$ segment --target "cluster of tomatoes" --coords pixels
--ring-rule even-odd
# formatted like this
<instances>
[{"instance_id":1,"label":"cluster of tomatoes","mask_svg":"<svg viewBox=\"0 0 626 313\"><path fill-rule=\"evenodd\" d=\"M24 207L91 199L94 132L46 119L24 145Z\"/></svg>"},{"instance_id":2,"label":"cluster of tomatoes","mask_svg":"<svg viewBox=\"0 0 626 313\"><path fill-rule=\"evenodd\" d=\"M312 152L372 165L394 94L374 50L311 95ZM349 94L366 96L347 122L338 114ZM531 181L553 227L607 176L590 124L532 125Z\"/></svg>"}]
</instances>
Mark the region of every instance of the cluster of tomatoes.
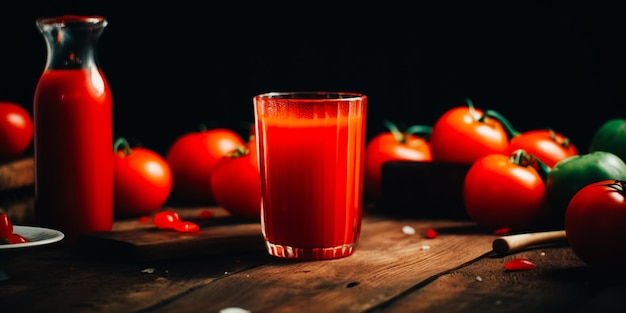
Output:
<instances>
[{"instance_id":1,"label":"cluster of tomatoes","mask_svg":"<svg viewBox=\"0 0 626 313\"><path fill-rule=\"evenodd\" d=\"M126 217L148 215L161 208L168 199L174 198L187 205L197 205L218 204L235 216L243 218L260 218L261 196L260 175L257 163L253 135L246 141L233 131L223 128L201 130L185 134L177 138L169 148L166 156L162 157L153 151L139 147L130 147L123 138L118 139L114 147L115 155L115 183L114 198L116 217Z\"/></svg>"},{"instance_id":2,"label":"cluster of tomatoes","mask_svg":"<svg viewBox=\"0 0 626 313\"><path fill-rule=\"evenodd\" d=\"M544 228L565 228L571 246L583 260L591 265L620 259L626 252L626 245L626 197L623 188L626 177L626 119L611 119L596 131L588 152L581 154L568 138L550 129L542 129L519 132L500 114L492 110L481 111L468 100L467 105L452 108L439 117L431 129L421 127L422 135L417 135L415 126L401 133L396 127L390 127L390 131L376 136L366 145L364 190L375 198L380 196L380 173L382 163L389 161L405 161L458 163L467 164L469 169L465 176L462 193L465 209L471 219L480 227L495 232L540 230Z\"/></svg>"},{"instance_id":3,"label":"cluster of tomatoes","mask_svg":"<svg viewBox=\"0 0 626 313\"><path fill-rule=\"evenodd\" d=\"M162 207L169 198L175 197L185 203L204 205L216 203L228 210L234 215L245 218L258 218L260 214L260 181L253 136L247 142L231 129L218 129L202 130L182 135L172 144L165 158L152 150L142 147L131 147L124 138L118 138L113 144L114 162L114 201L116 217L132 217L150 215ZM19 104L0 100L0 160L9 160L23 155L31 144L34 134L34 123L29 113Z\"/></svg>"}]
</instances>

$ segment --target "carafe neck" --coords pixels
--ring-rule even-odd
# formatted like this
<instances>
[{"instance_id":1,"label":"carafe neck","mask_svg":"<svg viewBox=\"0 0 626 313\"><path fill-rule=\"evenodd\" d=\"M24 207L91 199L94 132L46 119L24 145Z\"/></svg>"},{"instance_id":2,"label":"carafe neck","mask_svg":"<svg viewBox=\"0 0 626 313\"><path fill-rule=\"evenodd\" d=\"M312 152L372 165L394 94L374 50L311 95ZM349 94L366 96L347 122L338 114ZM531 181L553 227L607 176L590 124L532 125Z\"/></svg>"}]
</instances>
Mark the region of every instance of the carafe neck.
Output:
<instances>
[{"instance_id":1,"label":"carafe neck","mask_svg":"<svg viewBox=\"0 0 626 313\"><path fill-rule=\"evenodd\" d=\"M47 58L45 70L66 69L85 69L98 67L96 52L96 47L100 36L107 25L107 21L103 17L93 16L82 16L67 15L51 18L41 18L36 21L36 25L44 37L47 47Z\"/></svg>"}]
</instances>

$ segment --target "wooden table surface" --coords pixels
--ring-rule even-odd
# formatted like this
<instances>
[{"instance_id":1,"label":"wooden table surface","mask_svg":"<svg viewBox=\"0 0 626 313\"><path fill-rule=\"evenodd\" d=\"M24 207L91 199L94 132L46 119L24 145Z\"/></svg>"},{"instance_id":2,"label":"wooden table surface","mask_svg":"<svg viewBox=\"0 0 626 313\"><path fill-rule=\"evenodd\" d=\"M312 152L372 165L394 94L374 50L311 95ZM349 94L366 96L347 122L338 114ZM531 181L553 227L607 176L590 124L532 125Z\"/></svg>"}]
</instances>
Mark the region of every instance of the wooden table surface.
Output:
<instances>
[{"instance_id":1,"label":"wooden table surface","mask_svg":"<svg viewBox=\"0 0 626 313\"><path fill-rule=\"evenodd\" d=\"M86 253L57 245L40 249L15 257L6 268L11 278L0 283L0 312L219 312L227 308L239 308L254 312L563 312L623 312L626 307L626 283L619 277L596 272L580 261L567 245L536 247L505 256L497 256L492 251L492 242L497 236L479 231L470 221L407 219L368 213L364 219L359 246L353 255L342 259L305 262L287 261L270 257L263 249L261 237L243 237L242 242L232 241L228 252L205 250L180 252L179 257L169 251L163 251L163 258L138 258L125 252L118 255L110 251ZM504 262L519 257L529 258L537 265L534 269L526 271L507 271ZM432 240L422 236L429 227L437 230L438 236ZM118 233L128 229L129 221L117 221ZM416 230L415 235L402 232L406 225ZM258 227L252 222L245 227Z\"/></svg>"},{"instance_id":2,"label":"wooden table surface","mask_svg":"<svg viewBox=\"0 0 626 313\"><path fill-rule=\"evenodd\" d=\"M354 255L342 259L304 262L282 260L269 256L264 249L258 222L232 220L222 208L194 208L172 207L188 219L207 209L213 213L212 219L203 223L202 233L194 237L156 229L135 219L116 221L113 232L86 236L78 249L58 244L31 250L12 259L5 268L10 278L0 282L0 312L230 312L281 312L579 312L626 312L626 281L621 268L598 270L586 266L563 241L560 245L538 246L503 256L496 255L492 250L492 243L498 236L480 230L469 220L401 216L366 210L359 244ZM522 256L537 264L533 270L509 271L504 268L505 262ZM31 206L27 191L11 201L13 208ZM425 231L432 228L439 232L435 239L424 238ZM416 231L413 235L402 230L407 225ZM6 202L0 202L0 208L10 208Z\"/></svg>"}]
</instances>

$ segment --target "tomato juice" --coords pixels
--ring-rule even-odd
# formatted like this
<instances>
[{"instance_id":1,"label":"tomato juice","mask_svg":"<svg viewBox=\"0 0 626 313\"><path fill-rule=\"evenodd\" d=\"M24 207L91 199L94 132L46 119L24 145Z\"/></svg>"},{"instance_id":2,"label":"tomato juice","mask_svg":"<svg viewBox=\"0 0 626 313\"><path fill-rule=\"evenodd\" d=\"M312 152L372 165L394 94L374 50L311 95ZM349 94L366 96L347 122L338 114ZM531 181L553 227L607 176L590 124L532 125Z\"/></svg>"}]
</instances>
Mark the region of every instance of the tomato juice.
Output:
<instances>
[{"instance_id":1,"label":"tomato juice","mask_svg":"<svg viewBox=\"0 0 626 313\"><path fill-rule=\"evenodd\" d=\"M307 100L263 99L257 105L257 134L263 196L261 222L269 253L278 257L301 259L328 259L352 255L360 234L362 212L362 194L365 130L365 100L325 99L316 105ZM273 101L290 103L286 109L280 104L271 108Z\"/></svg>"},{"instance_id":2,"label":"tomato juice","mask_svg":"<svg viewBox=\"0 0 626 313\"><path fill-rule=\"evenodd\" d=\"M44 71L37 86L34 103L35 139L35 210L37 222L42 225L56 228L65 233L67 241L73 242L80 233L111 230L113 222L113 166L112 101L109 85L99 69L63 69Z\"/></svg>"}]
</instances>

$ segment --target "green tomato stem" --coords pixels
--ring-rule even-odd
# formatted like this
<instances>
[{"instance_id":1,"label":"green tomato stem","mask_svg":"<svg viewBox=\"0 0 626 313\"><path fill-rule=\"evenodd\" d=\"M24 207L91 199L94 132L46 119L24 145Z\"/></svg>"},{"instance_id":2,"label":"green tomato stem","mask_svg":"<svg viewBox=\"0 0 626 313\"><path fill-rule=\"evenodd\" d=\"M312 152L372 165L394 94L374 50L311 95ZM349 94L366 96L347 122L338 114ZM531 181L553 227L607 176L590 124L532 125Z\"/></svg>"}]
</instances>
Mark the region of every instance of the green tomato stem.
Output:
<instances>
[{"instance_id":1,"label":"green tomato stem","mask_svg":"<svg viewBox=\"0 0 626 313\"><path fill-rule=\"evenodd\" d=\"M503 115L498 112L494 110L486 110L484 114L483 119L486 117L489 117L499 121L505 130L508 136L509 140L516 136L520 135L522 133L518 131L517 131L508 120Z\"/></svg>"},{"instance_id":2,"label":"green tomato stem","mask_svg":"<svg viewBox=\"0 0 626 313\"><path fill-rule=\"evenodd\" d=\"M432 127L431 126L421 125L413 125L406 129L405 134L406 135L410 134L413 135L420 135L424 137L426 137L430 135L432 131Z\"/></svg>"},{"instance_id":3,"label":"green tomato stem","mask_svg":"<svg viewBox=\"0 0 626 313\"><path fill-rule=\"evenodd\" d=\"M383 123L389 130L392 134L394 137L396 141L403 143L405 142L405 136L398 128L395 124L387 120L384 120Z\"/></svg>"},{"instance_id":4,"label":"green tomato stem","mask_svg":"<svg viewBox=\"0 0 626 313\"><path fill-rule=\"evenodd\" d=\"M523 149L518 149L513 151L509 159L511 163L519 165L525 167L529 166L535 169L544 183L545 184L547 180L548 175L551 170L551 168L534 156Z\"/></svg>"},{"instance_id":5,"label":"green tomato stem","mask_svg":"<svg viewBox=\"0 0 626 313\"><path fill-rule=\"evenodd\" d=\"M124 155L126 156L130 154L130 148L129 144L125 138L124 137L120 137L114 142L113 149L114 153L118 151L120 148L121 145L123 150L124 151Z\"/></svg>"},{"instance_id":6,"label":"green tomato stem","mask_svg":"<svg viewBox=\"0 0 626 313\"><path fill-rule=\"evenodd\" d=\"M406 143L407 135L419 135L425 138L431 134L432 130L432 126L420 125L414 125L407 128L405 132L400 131L400 129L393 123L385 119L383 122L386 127L387 127L394 137L395 140L401 143Z\"/></svg>"}]
</instances>

